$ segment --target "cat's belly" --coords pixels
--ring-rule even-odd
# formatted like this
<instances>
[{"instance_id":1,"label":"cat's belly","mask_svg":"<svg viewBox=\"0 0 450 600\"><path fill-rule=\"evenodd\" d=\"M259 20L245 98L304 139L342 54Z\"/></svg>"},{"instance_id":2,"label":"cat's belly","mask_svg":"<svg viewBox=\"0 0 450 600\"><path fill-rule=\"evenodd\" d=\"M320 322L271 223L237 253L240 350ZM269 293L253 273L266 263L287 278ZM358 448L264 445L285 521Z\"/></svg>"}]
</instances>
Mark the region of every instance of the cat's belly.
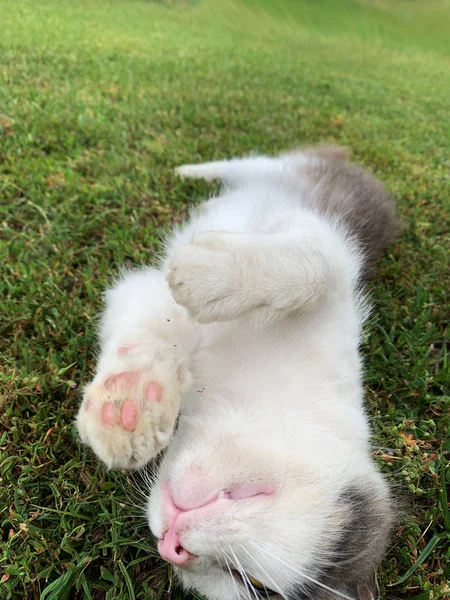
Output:
<instances>
[{"instance_id":1,"label":"cat's belly","mask_svg":"<svg viewBox=\"0 0 450 600\"><path fill-rule=\"evenodd\" d=\"M214 417L215 428L228 432L244 430L249 427L261 428L285 428L295 436L301 427L342 437L366 440L369 433L362 406L362 388L360 380L360 363L357 351L341 332L337 332L325 322L321 329L312 322L284 321L265 329L253 328L244 319L230 323L205 326L200 347L192 365L194 384L182 402L182 414L188 416L202 415Z\"/></svg>"}]
</instances>

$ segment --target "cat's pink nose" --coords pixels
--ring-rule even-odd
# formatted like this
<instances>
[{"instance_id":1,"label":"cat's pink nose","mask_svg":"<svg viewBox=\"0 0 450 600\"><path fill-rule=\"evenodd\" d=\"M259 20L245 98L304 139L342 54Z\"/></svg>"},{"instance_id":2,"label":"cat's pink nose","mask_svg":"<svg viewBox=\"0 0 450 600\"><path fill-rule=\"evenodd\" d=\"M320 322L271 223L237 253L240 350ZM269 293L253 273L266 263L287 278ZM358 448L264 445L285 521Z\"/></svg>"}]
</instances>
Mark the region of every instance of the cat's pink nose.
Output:
<instances>
[{"instance_id":1,"label":"cat's pink nose","mask_svg":"<svg viewBox=\"0 0 450 600\"><path fill-rule=\"evenodd\" d=\"M162 536L158 542L158 550L162 558L176 566L183 566L194 556L182 546L178 535L173 528L169 528L169 530Z\"/></svg>"}]
</instances>

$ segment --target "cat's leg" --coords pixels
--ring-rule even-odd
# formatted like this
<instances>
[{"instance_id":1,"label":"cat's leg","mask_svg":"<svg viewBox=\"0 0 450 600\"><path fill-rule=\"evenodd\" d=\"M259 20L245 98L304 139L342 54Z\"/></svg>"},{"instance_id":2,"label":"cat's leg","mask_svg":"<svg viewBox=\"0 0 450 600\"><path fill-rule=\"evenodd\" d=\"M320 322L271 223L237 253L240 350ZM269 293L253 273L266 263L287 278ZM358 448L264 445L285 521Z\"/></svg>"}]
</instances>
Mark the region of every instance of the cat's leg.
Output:
<instances>
[{"instance_id":1,"label":"cat's leg","mask_svg":"<svg viewBox=\"0 0 450 600\"><path fill-rule=\"evenodd\" d=\"M212 232L197 235L190 244L179 247L170 261L169 283L176 301L186 307L191 317L201 322L225 321L237 318L251 311L267 319L277 316L298 315L325 300L352 293L357 282L360 266L360 261L357 250L342 231L312 213L300 210L289 215L274 233L250 234Z\"/></svg>"},{"instance_id":2,"label":"cat's leg","mask_svg":"<svg viewBox=\"0 0 450 600\"><path fill-rule=\"evenodd\" d=\"M77 424L81 439L90 446L101 460L110 468L138 468L146 463L166 446L172 435L179 409L180 397L190 387L189 359L197 344L198 326L190 322L185 310L174 302L163 273L155 269L148 268L134 272L130 272L107 293L105 310L102 316L100 331L100 354L94 378L84 391L84 398L77 417Z\"/></svg>"}]
</instances>

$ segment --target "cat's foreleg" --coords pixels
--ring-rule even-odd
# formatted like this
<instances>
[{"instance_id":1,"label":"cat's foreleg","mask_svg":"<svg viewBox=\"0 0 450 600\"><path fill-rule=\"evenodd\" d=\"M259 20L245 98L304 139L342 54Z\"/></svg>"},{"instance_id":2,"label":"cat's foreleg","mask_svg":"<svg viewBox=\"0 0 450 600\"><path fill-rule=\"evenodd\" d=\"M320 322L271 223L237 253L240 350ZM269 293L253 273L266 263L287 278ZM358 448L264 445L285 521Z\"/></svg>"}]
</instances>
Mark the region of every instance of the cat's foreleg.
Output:
<instances>
[{"instance_id":1,"label":"cat's foreleg","mask_svg":"<svg viewBox=\"0 0 450 600\"><path fill-rule=\"evenodd\" d=\"M171 260L168 280L175 300L187 309L192 318L204 323L231 320L251 312L268 319L278 316L301 315L319 303L353 291L358 277L360 262L357 250L338 227L328 223L310 212L299 211L274 233L248 234L213 232L200 234L194 237L191 243L178 248Z\"/></svg>"},{"instance_id":2,"label":"cat's foreleg","mask_svg":"<svg viewBox=\"0 0 450 600\"><path fill-rule=\"evenodd\" d=\"M83 401L77 416L77 425L82 440L90 446L101 460L110 468L138 468L147 462L167 445L171 437L179 409L180 397L190 386L189 360L197 342L197 325L190 322L185 310L174 302L163 273L155 269L148 268L127 274L106 294L106 308L101 318L100 335L100 352L95 375L91 383L85 388Z\"/></svg>"}]
</instances>

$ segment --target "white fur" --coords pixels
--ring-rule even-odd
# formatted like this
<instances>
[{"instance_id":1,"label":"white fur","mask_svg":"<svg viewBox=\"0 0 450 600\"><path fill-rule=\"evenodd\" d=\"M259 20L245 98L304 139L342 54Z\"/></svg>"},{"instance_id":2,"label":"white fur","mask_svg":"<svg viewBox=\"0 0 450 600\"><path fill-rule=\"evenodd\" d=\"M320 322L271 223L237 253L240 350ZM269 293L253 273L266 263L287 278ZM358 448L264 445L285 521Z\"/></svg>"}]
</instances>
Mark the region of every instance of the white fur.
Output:
<instances>
[{"instance_id":1,"label":"white fur","mask_svg":"<svg viewBox=\"0 0 450 600\"><path fill-rule=\"evenodd\" d=\"M252 598L250 591L227 572L227 565L242 569L285 597L296 587L318 578L344 518L335 508L338 497L349 483L359 478L375 483L383 492L385 485L370 459L368 423L363 408L360 359L358 349L365 309L356 285L360 267L359 253L341 226L302 208L298 165L314 159L304 154L270 159L265 157L181 167L178 172L187 177L221 178L229 187L192 214L192 219L170 237L163 267L128 273L109 293L101 330L101 352L96 375L86 394L102 403L101 383L112 374L134 369L145 372L146 381L158 380L167 391L162 403L145 410L135 432L103 426L98 412L79 409L78 426L82 437L109 467L136 467L144 464L168 443L181 401L179 430L173 436L158 471L147 506L151 531L159 537L164 529L160 494L162 482L170 480L175 494L187 494L199 501L212 492L257 481L269 481L278 491L272 496L232 502L222 511L202 517L195 513L182 536L183 546L198 557L188 569L176 569L182 582L214 600ZM142 343L127 355L117 355L118 345ZM117 407L126 398L114 395Z\"/></svg>"}]
</instances>

